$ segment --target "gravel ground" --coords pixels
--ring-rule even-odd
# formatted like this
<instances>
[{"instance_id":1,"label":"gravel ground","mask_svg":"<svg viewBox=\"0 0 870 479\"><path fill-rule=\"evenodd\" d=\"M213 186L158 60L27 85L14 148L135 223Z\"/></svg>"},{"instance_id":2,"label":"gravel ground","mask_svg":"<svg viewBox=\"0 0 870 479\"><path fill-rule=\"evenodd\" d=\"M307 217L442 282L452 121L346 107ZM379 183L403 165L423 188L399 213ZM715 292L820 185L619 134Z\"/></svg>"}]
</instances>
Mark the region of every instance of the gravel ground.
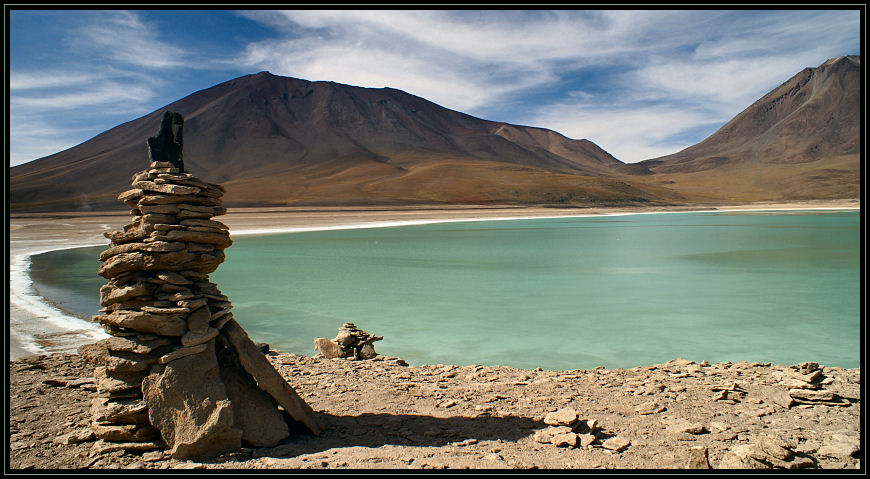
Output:
<instances>
[{"instance_id":1,"label":"gravel ground","mask_svg":"<svg viewBox=\"0 0 870 479\"><path fill-rule=\"evenodd\" d=\"M826 404L793 401L788 393L813 365L798 367L744 362L709 364L676 359L660 365L628 369L552 371L493 366L407 365L400 359L380 356L372 360L325 359L270 351L266 357L328 425L320 436L312 436L299 426L287 440L272 448L244 448L237 453L201 461L177 461L161 451L114 451L90 435L90 401L96 395L92 365L77 354L28 356L9 362L9 470L40 469L412 469L463 468L479 470L498 469L679 469L694 467L731 468L818 468L863 472L861 441L860 370L820 366L813 387L835 396Z\"/></svg>"}]
</instances>

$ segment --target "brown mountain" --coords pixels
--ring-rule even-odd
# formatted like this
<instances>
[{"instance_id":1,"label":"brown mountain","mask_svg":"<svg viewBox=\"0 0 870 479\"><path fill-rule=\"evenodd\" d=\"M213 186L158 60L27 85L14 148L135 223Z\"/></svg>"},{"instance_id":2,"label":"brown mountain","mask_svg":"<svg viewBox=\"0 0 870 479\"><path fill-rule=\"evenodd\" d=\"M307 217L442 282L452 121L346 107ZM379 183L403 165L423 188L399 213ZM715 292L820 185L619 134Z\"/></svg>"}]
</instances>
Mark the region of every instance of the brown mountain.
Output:
<instances>
[{"instance_id":1,"label":"brown mountain","mask_svg":"<svg viewBox=\"0 0 870 479\"><path fill-rule=\"evenodd\" d=\"M146 168L145 139L156 134L164 110L179 111L184 117L184 160L187 170L208 181L221 183L227 190L226 205L471 203L494 202L623 204L627 202L673 202L681 198L670 190L638 180L650 172L642 166L624 164L590 141L570 139L550 130L484 120L451 110L399 90L363 88L328 82L313 82L263 73L244 76L195 93L140 118L118 126L72 148L10 169L10 206L17 210L57 210L118 208L117 194L129 184L131 174Z\"/></svg>"},{"instance_id":2,"label":"brown mountain","mask_svg":"<svg viewBox=\"0 0 870 479\"><path fill-rule=\"evenodd\" d=\"M639 163L655 173L654 177L657 184L671 188L695 200L768 200L858 198L860 193L860 154L861 120L860 115L861 61L859 56L845 56L829 60L815 68L806 68L747 108L704 141L673 154Z\"/></svg>"}]
</instances>

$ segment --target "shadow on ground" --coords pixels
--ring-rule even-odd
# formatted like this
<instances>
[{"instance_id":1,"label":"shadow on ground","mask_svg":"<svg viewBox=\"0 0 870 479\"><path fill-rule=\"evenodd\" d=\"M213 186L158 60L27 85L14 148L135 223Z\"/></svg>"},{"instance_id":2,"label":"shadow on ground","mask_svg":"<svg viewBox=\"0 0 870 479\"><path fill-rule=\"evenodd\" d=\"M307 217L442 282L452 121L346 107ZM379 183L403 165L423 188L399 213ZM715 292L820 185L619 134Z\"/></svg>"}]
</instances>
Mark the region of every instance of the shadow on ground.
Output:
<instances>
[{"instance_id":1,"label":"shadow on ground","mask_svg":"<svg viewBox=\"0 0 870 479\"><path fill-rule=\"evenodd\" d=\"M533 434L534 430L546 427L543 422L526 417L484 415L473 417L456 416L450 417L439 417L420 415L366 414L355 416L339 416L320 413L326 429L318 436L313 436L297 424L291 430L291 436L277 447L254 450L254 457L279 457L286 458L325 451L334 448L359 446L375 448L387 445L427 447L440 447L470 439L514 441Z\"/></svg>"}]
</instances>

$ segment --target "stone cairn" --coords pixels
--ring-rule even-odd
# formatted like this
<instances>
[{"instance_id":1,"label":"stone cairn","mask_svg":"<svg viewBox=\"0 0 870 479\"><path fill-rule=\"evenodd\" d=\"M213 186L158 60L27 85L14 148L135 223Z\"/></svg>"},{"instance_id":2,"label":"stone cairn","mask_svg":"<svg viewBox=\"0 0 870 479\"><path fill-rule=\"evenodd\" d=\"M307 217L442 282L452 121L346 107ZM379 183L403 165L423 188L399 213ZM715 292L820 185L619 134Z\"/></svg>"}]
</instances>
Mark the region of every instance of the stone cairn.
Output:
<instances>
[{"instance_id":1,"label":"stone cairn","mask_svg":"<svg viewBox=\"0 0 870 479\"><path fill-rule=\"evenodd\" d=\"M787 407L805 405L848 406L850 403L824 387L831 382L824 374L818 363L812 362L805 362L800 364L791 366L784 371L783 383L788 389L788 395L785 401L780 401Z\"/></svg>"},{"instance_id":2,"label":"stone cairn","mask_svg":"<svg viewBox=\"0 0 870 479\"><path fill-rule=\"evenodd\" d=\"M147 140L150 168L133 175L132 188L118 196L131 209L132 221L122 230L104 234L112 242L100 256L99 275L109 280L100 290L101 314L94 317L111 336L96 345L99 365L93 372L99 388L92 405L92 428L100 443L126 450L145 450L165 447L174 458L187 459L210 457L240 449L243 443L255 447L273 447L291 434L284 413L317 435L323 426L311 408L296 394L234 319L229 300L208 277L225 259L223 250L232 244L227 226L210 218L226 213L221 200L224 191L222 186L205 182L185 172L181 156L183 119L179 113L165 112L158 135Z\"/></svg>"},{"instance_id":3,"label":"stone cairn","mask_svg":"<svg viewBox=\"0 0 870 479\"><path fill-rule=\"evenodd\" d=\"M314 347L323 357L331 359L338 358L352 358L356 360L365 359L372 359L377 356L373 344L376 341L382 340L384 336L375 336L357 328L352 322L346 322L338 330L337 336L331 340L324 338L316 338L314 341Z\"/></svg>"}]
</instances>

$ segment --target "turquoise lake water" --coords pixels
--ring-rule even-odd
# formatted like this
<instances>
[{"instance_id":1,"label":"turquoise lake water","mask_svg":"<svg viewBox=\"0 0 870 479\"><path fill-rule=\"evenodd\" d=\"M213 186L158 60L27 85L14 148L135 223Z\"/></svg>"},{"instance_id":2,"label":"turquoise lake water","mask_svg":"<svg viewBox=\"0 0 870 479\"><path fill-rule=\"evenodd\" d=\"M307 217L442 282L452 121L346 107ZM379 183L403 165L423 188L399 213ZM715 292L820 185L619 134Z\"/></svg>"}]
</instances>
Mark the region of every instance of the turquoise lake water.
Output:
<instances>
[{"instance_id":1,"label":"turquoise lake water","mask_svg":"<svg viewBox=\"0 0 870 479\"><path fill-rule=\"evenodd\" d=\"M235 316L255 342L268 342L274 349L313 356L314 337L334 338L338 327L348 321L385 339L374 344L378 353L401 357L411 364L479 364L551 369L623 368L661 363L677 357L714 362L743 360L792 364L813 360L831 366L856 367L860 366L860 212L723 213L719 212L469 222L238 237L226 253L226 261L210 277L233 302ZM77 316L90 317L98 308L98 291L106 280L96 275L98 254L104 246L52 252L33 257L32 274L39 293Z\"/></svg>"}]
</instances>

